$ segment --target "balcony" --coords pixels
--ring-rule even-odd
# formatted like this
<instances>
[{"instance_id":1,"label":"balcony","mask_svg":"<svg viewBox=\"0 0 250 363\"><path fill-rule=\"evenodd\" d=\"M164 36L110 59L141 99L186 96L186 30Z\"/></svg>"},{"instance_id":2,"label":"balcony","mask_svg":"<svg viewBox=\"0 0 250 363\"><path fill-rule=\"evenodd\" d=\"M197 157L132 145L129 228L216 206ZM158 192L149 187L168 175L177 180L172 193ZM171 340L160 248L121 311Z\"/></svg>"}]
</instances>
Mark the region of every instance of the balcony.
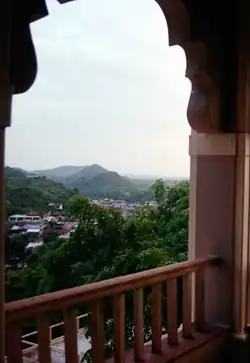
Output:
<instances>
[{"instance_id":1,"label":"balcony","mask_svg":"<svg viewBox=\"0 0 250 363\"><path fill-rule=\"evenodd\" d=\"M60 328L64 328L64 322L59 322L61 323L54 324L49 327L50 341L50 348L51 362L65 362L65 352L64 333L60 334ZM23 362L32 363L39 362L39 347L37 343L38 330L22 335L22 346L26 348L22 349L23 358ZM86 329L80 327L82 321L84 322L88 318L88 314L84 314L76 317L77 326L78 350L78 354L81 359L84 355L91 347L90 339L86 338ZM59 332L57 331L59 327Z\"/></svg>"},{"instance_id":2,"label":"balcony","mask_svg":"<svg viewBox=\"0 0 250 363\"><path fill-rule=\"evenodd\" d=\"M187 57L187 74L193 86L187 112L189 124L192 128L189 151L191 160L189 222L189 255L190 261L80 287L4 304L4 199L5 129L11 125L11 102L13 94L23 93L31 87L36 75L36 59L29 32L29 23L46 15L46 11L35 3L15 1L4 0L2 30L0 75L0 113L1 117L0 140L0 173L1 177L0 204L0 363L4 362L5 355L9 363L31 362L27 356L25 347L22 327L25 320L31 318L37 321L37 339L31 348L35 351L33 362L45 363L56 362L51 353L54 343L51 339L51 321L54 313L60 311L63 316L65 362L70 363L79 362L77 312L80 305L87 304L89 309L93 363L101 363L108 359L105 349L105 322L108 318L114 322L114 355L109 359L118 363L141 361L156 363L176 362L181 363L209 363L214 361L230 327L236 334L241 334L250 318L250 244L249 231L250 209L249 186L250 176L249 158L250 154L249 79L250 72L249 33L249 22L250 8L246 1L236 1L233 8L229 1L197 1L177 0L169 1L157 0L168 23L170 45L181 45ZM133 297L133 348L125 349L125 297L129 292ZM149 340L144 339L145 316L143 306L143 301L149 285L151 296L151 321L152 333ZM218 258L197 259L211 254L221 256L224 262L222 267ZM182 310L180 315L178 294L181 280ZM105 303L108 299L111 311L106 314ZM162 299L166 285L167 299ZM207 269L218 270L207 274ZM166 321L163 332L163 314ZM240 362L240 358L237 354L235 361ZM3 339L6 333L6 345Z\"/></svg>"},{"instance_id":3,"label":"balcony","mask_svg":"<svg viewBox=\"0 0 250 363\"><path fill-rule=\"evenodd\" d=\"M6 356L8 363L34 362L45 363L57 363L61 362L74 363L79 363L81 356L79 348L79 326L77 316L77 306L87 303L90 308L90 326L93 363L102 363L108 358L105 351L104 322L106 314L103 307L105 298L111 298L111 305L112 313L107 317L114 322L114 338L115 352L109 361L119 363L139 361L152 362L172 362L205 344L223 336L227 329L216 326L207 326L205 318L205 299L206 269L220 269L221 259L217 257L209 257L158 268L146 271L52 293L27 299L12 302L5 304L6 322ZM63 312L63 328L65 356L61 353L60 360L56 354L52 354L55 344L52 338L50 322L51 313L59 310ZM125 294L133 290L133 349L125 350ZM33 354L27 354L27 349L24 349L23 344L28 339L30 334L22 336L22 324L24 320L30 318L35 318L37 323L37 340L33 345ZM150 286L152 301L151 310L152 322L152 335L150 341L145 342L144 335L144 303L145 291ZM178 300L177 296L180 280L182 289L182 323L179 327L178 318ZM163 313L162 298L165 287L167 292L166 307L167 322L165 327L162 326Z\"/></svg>"}]
</instances>

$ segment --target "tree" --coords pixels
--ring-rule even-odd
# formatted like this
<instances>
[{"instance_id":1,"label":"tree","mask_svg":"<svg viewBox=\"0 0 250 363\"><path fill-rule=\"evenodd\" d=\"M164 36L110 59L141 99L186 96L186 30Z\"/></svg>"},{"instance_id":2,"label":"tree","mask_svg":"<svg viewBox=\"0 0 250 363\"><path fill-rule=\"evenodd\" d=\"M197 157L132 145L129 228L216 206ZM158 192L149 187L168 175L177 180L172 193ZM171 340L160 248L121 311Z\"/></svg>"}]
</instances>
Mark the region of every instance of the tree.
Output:
<instances>
[{"instance_id":1,"label":"tree","mask_svg":"<svg viewBox=\"0 0 250 363\"><path fill-rule=\"evenodd\" d=\"M60 234L60 232L59 231L54 229L54 228L49 227L45 229L43 233L43 241L44 243L48 243L55 242L58 238Z\"/></svg>"},{"instance_id":2,"label":"tree","mask_svg":"<svg viewBox=\"0 0 250 363\"><path fill-rule=\"evenodd\" d=\"M43 246L32 252L28 260L25 275L26 281L28 275L32 273L32 293L35 294L57 290L126 274L140 271L173 262L180 261L186 258L187 254L188 200L188 183L181 183L175 186L164 188L165 202L161 198L161 203L156 210L148 206L138 210L136 214L125 220L119 211L105 210L96 205L92 204L84 197L76 196L69 201L67 208L69 214L78 219L78 227L74 233L69 239ZM13 255L12 248L20 255L24 256L24 246L20 241L14 245L9 243L6 252L9 256ZM157 182L155 188L163 184ZM34 270L40 273L34 274ZM40 287L44 285L44 290Z\"/></svg>"},{"instance_id":3,"label":"tree","mask_svg":"<svg viewBox=\"0 0 250 363\"><path fill-rule=\"evenodd\" d=\"M11 265L12 269L16 269L19 267L23 267L27 254L26 247L28 243L28 236L24 234L18 235L9 236L7 232L5 235L5 263Z\"/></svg>"},{"instance_id":4,"label":"tree","mask_svg":"<svg viewBox=\"0 0 250 363\"><path fill-rule=\"evenodd\" d=\"M85 284L145 270L184 260L187 256L188 220L188 182L180 183L174 186L166 186L160 179L152 187L158 205L156 209L148 206L141 209L128 219L124 219L119 211L107 210L89 202L85 197L75 196L68 201L67 208L67 213L78 221L78 227L71 237L66 240L42 246L33 252L27 261L27 267L17 276L7 276L7 299L19 298L20 286L25 292L25 297ZM112 313L112 299L108 298L104 300L104 317L110 322L105 325L106 336L107 356L113 352L113 342L111 337L113 332ZM133 292L129 291L126 295L126 346L130 347L133 341L133 311L132 306ZM145 293L145 307L144 311L145 325L145 339L151 339L151 289L146 288ZM79 313L89 312L89 306L79 306ZM162 295L163 302L162 306L166 306L166 296ZM178 290L181 301L181 289ZM166 325L165 320L161 324Z\"/></svg>"},{"instance_id":5,"label":"tree","mask_svg":"<svg viewBox=\"0 0 250 363\"><path fill-rule=\"evenodd\" d=\"M151 187L150 189L151 189L153 196L158 205L160 205L165 202L166 196L166 186L163 180L162 179L158 179Z\"/></svg>"}]
</instances>

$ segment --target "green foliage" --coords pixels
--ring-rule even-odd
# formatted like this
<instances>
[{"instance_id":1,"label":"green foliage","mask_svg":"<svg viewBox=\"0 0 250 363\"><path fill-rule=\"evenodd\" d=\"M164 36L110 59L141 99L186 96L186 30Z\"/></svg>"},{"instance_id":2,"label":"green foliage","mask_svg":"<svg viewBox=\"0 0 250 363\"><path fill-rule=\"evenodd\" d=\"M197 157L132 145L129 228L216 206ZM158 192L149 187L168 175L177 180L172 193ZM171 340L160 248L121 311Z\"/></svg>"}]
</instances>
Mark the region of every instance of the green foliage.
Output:
<instances>
[{"instance_id":1,"label":"green foliage","mask_svg":"<svg viewBox=\"0 0 250 363\"><path fill-rule=\"evenodd\" d=\"M158 205L160 205L165 202L166 196L167 188L163 180L162 179L158 179L150 188L152 192L154 198Z\"/></svg>"},{"instance_id":2,"label":"green foliage","mask_svg":"<svg viewBox=\"0 0 250 363\"><path fill-rule=\"evenodd\" d=\"M5 237L5 263L12 266L13 269L17 269L18 265L19 265L23 266L26 258L28 254L27 255L26 247L29 241L28 240L28 235L17 235L9 236L6 232Z\"/></svg>"},{"instance_id":3,"label":"green foliage","mask_svg":"<svg viewBox=\"0 0 250 363\"><path fill-rule=\"evenodd\" d=\"M75 188L81 192L82 194L91 198L102 198L125 199L132 200L143 195L129 178L123 177L117 173L106 169L98 165L94 164L94 165L78 167L71 166L61 167L49 170L39 171L34 172L39 175L43 175L56 181L60 181L68 187Z\"/></svg>"},{"instance_id":4,"label":"green foliage","mask_svg":"<svg viewBox=\"0 0 250 363\"><path fill-rule=\"evenodd\" d=\"M127 219L123 218L120 212L113 210L106 210L89 202L86 198L79 196L72 196L67 205L67 212L78 221L78 227L70 239L58 241L54 244L44 245L33 252L27 261L27 267L16 275L9 273L6 278L7 299L19 298L22 289L22 297L26 297L72 287L141 271L185 260L187 258L188 224L188 182L183 182L171 187L166 187L161 180L156 182L152 189L158 204L158 208L145 207ZM105 327L106 337L106 355L109 356L113 351L113 345L112 334L113 330L112 315L112 298L106 298L104 303L107 322ZM126 296L126 346L130 347L133 342L133 310L132 306L133 292L128 292ZM144 315L145 319L145 339L151 339L151 289L146 288L144 297L145 303ZM79 313L89 312L89 306L80 306ZM166 305L166 297L163 293L163 304L164 310ZM163 326L167 323L164 317ZM179 297L182 292L179 288Z\"/></svg>"},{"instance_id":5,"label":"green foliage","mask_svg":"<svg viewBox=\"0 0 250 363\"><path fill-rule=\"evenodd\" d=\"M42 213L46 212L48 208L48 203L54 203L65 204L69 198L76 194L76 191L65 187L61 183L57 183L45 178L46 177L29 178L25 172L14 168L7 167L5 168L6 182L6 215L8 216L12 214L24 214L32 210Z\"/></svg>"},{"instance_id":6,"label":"green foliage","mask_svg":"<svg viewBox=\"0 0 250 363\"><path fill-rule=\"evenodd\" d=\"M21 271L22 270L7 270L5 274L5 285L6 297L5 295L6 301L9 301L22 299L25 286L24 287L24 282L23 275Z\"/></svg>"},{"instance_id":7,"label":"green foliage","mask_svg":"<svg viewBox=\"0 0 250 363\"><path fill-rule=\"evenodd\" d=\"M108 171L104 172L101 172L96 175L90 174L69 181L69 186L77 188L81 193L89 197L94 198L101 198L110 197L114 199L124 199L131 198L139 192L134 184L128 179L121 176L115 172Z\"/></svg>"}]
</instances>

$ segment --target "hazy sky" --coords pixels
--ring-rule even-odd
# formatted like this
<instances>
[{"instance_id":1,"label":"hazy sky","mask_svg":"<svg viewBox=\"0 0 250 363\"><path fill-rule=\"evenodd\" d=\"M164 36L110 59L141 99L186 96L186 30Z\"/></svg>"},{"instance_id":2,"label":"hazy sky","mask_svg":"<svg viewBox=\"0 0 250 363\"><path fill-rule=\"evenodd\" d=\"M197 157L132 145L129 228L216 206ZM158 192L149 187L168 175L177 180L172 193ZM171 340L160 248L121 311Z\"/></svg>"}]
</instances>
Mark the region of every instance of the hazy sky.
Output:
<instances>
[{"instance_id":1,"label":"hazy sky","mask_svg":"<svg viewBox=\"0 0 250 363\"><path fill-rule=\"evenodd\" d=\"M7 131L7 147L6 164L13 166L18 166L29 170L53 167L60 165L84 165L98 163L107 168L123 173L165 176L185 176L189 175L188 136L190 131L186 117L186 111L190 90L190 82L184 77L186 61L182 48L168 46L168 32L165 19L158 5L152 0L79 0L63 5L58 4L56 0L50 0L48 3L50 15L32 25L32 32L37 51L39 70L35 84L27 93L14 98L13 107L12 127Z\"/></svg>"}]
</instances>

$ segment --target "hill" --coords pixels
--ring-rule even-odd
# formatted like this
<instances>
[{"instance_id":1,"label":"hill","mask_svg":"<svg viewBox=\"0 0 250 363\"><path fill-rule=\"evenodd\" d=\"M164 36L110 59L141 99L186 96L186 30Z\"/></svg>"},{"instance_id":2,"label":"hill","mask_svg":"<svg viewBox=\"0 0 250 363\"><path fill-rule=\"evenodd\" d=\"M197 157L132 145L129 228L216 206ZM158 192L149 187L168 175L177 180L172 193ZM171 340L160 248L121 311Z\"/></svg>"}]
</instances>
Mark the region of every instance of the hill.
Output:
<instances>
[{"instance_id":1,"label":"hill","mask_svg":"<svg viewBox=\"0 0 250 363\"><path fill-rule=\"evenodd\" d=\"M19 169L7 167L5 168L6 190L6 215L28 213L31 209L42 213L46 211L49 203L59 203L65 204L69 198L76 194L76 191L65 187L63 184L55 182L42 176L33 175Z\"/></svg>"},{"instance_id":2,"label":"hill","mask_svg":"<svg viewBox=\"0 0 250 363\"><path fill-rule=\"evenodd\" d=\"M44 176L51 179L52 180L59 181L68 177L72 176L78 172L85 168L85 166L60 166L52 169L40 170L38 170L32 171L32 174L43 176Z\"/></svg>"},{"instance_id":3,"label":"hill","mask_svg":"<svg viewBox=\"0 0 250 363\"><path fill-rule=\"evenodd\" d=\"M74 166L60 167L49 170L33 171L37 175L43 175L53 180L58 180L69 188L76 188L84 195L92 198L99 197L99 198L108 197L116 199L129 198L137 194L139 190L129 178L124 177L115 172L108 170L97 164L94 164L89 166L75 167Z\"/></svg>"},{"instance_id":4,"label":"hill","mask_svg":"<svg viewBox=\"0 0 250 363\"><path fill-rule=\"evenodd\" d=\"M102 174L109 173L109 171L101 166L97 164L94 164L90 166L81 167L81 169L77 171L73 174L63 178L62 181L64 184L70 187L77 188L80 186L80 189L83 184L88 182L92 179Z\"/></svg>"},{"instance_id":5,"label":"hill","mask_svg":"<svg viewBox=\"0 0 250 363\"><path fill-rule=\"evenodd\" d=\"M148 192L149 188L154 182L156 178L150 178L122 176L115 172L108 170L97 164L86 166L61 166L53 169L33 171L37 175L42 175L55 181L59 181L67 187L70 188L76 188L84 195L91 198L100 197L98 198L108 197L116 199L124 199L134 201L144 201L150 199L152 195ZM164 180L166 184L175 184L176 180Z\"/></svg>"},{"instance_id":6,"label":"hill","mask_svg":"<svg viewBox=\"0 0 250 363\"><path fill-rule=\"evenodd\" d=\"M95 197L111 197L115 199L121 199L129 197L133 194L137 194L138 190L132 182L121 176L117 172L104 172L97 175L87 180L79 179L74 186L76 188L83 194L88 196Z\"/></svg>"}]
</instances>

